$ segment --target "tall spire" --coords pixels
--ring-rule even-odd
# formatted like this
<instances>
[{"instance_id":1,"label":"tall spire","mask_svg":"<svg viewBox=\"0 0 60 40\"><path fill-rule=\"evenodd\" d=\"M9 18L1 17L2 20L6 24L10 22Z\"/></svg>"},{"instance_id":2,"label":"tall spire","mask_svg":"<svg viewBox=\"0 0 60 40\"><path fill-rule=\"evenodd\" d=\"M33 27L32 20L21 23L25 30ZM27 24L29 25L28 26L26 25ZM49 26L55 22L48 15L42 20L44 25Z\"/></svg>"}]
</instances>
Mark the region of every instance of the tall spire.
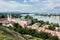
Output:
<instances>
[{"instance_id":1,"label":"tall spire","mask_svg":"<svg viewBox=\"0 0 60 40\"><path fill-rule=\"evenodd\" d=\"M9 22L9 14L7 14L7 19Z\"/></svg>"},{"instance_id":2,"label":"tall spire","mask_svg":"<svg viewBox=\"0 0 60 40\"><path fill-rule=\"evenodd\" d=\"M7 14L7 19L10 23L11 20L11 16L12 18L11 14Z\"/></svg>"},{"instance_id":3,"label":"tall spire","mask_svg":"<svg viewBox=\"0 0 60 40\"><path fill-rule=\"evenodd\" d=\"M12 17L10 12L10 14L10 20Z\"/></svg>"}]
</instances>

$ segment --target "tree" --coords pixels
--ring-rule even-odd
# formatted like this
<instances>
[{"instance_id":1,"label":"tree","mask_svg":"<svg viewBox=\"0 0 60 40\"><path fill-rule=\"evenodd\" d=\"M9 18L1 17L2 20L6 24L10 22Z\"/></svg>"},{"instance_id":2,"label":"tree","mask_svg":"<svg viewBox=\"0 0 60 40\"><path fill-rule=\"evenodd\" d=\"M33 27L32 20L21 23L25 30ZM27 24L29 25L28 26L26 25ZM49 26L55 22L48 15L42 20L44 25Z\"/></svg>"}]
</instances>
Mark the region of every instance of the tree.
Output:
<instances>
[{"instance_id":1,"label":"tree","mask_svg":"<svg viewBox=\"0 0 60 40\"><path fill-rule=\"evenodd\" d=\"M36 19L32 19L32 24L37 23L39 21Z\"/></svg>"},{"instance_id":2,"label":"tree","mask_svg":"<svg viewBox=\"0 0 60 40\"><path fill-rule=\"evenodd\" d=\"M21 34L27 34L31 35L35 37L41 38L45 40L47 39L48 40L58 40L58 37L56 36L52 36L51 34L47 33L41 31L41 32L36 31L38 30L32 29L23 28L17 24L15 24L15 28L16 26L15 31L20 33Z\"/></svg>"},{"instance_id":3,"label":"tree","mask_svg":"<svg viewBox=\"0 0 60 40\"><path fill-rule=\"evenodd\" d=\"M4 14L3 16L2 14L1 18L5 18Z\"/></svg>"},{"instance_id":4,"label":"tree","mask_svg":"<svg viewBox=\"0 0 60 40\"><path fill-rule=\"evenodd\" d=\"M47 39L50 40L59 40L57 36L51 36Z\"/></svg>"},{"instance_id":5,"label":"tree","mask_svg":"<svg viewBox=\"0 0 60 40\"><path fill-rule=\"evenodd\" d=\"M27 15L26 14L25 19L31 19L32 21L33 17L31 16Z\"/></svg>"},{"instance_id":6,"label":"tree","mask_svg":"<svg viewBox=\"0 0 60 40\"><path fill-rule=\"evenodd\" d=\"M57 23L51 23L48 29L53 30L55 30L55 27L59 27L59 24Z\"/></svg>"},{"instance_id":7,"label":"tree","mask_svg":"<svg viewBox=\"0 0 60 40\"><path fill-rule=\"evenodd\" d=\"M47 39L48 39L48 35L50 34L44 32L40 32L39 36L40 34L40 38Z\"/></svg>"},{"instance_id":8,"label":"tree","mask_svg":"<svg viewBox=\"0 0 60 40\"><path fill-rule=\"evenodd\" d=\"M1 26L3 24L1 23L0 23Z\"/></svg>"},{"instance_id":9,"label":"tree","mask_svg":"<svg viewBox=\"0 0 60 40\"><path fill-rule=\"evenodd\" d=\"M49 25L49 21L47 21L44 23Z\"/></svg>"}]
</instances>

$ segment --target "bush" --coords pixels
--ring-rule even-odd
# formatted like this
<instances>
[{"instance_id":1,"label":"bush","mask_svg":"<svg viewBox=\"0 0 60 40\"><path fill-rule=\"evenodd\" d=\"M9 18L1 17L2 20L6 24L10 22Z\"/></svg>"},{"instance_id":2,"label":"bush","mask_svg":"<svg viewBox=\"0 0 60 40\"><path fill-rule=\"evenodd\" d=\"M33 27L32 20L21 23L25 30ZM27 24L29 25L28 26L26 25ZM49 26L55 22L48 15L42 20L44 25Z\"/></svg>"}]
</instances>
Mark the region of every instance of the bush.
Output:
<instances>
[{"instance_id":1,"label":"bush","mask_svg":"<svg viewBox=\"0 0 60 40\"><path fill-rule=\"evenodd\" d=\"M40 37L44 39L48 39L48 33L40 32Z\"/></svg>"},{"instance_id":2,"label":"bush","mask_svg":"<svg viewBox=\"0 0 60 40\"><path fill-rule=\"evenodd\" d=\"M38 32L37 30L33 29L29 29L25 28L25 29L20 26L19 27L17 23L16 27L17 26L15 29L15 31L20 33L23 34L27 34L31 35L35 37L41 38L45 40L45 39L52 40L58 40L58 37L56 36L52 36L51 34L43 32Z\"/></svg>"},{"instance_id":3,"label":"bush","mask_svg":"<svg viewBox=\"0 0 60 40\"><path fill-rule=\"evenodd\" d=\"M59 40L57 36L51 36L47 39L50 40Z\"/></svg>"},{"instance_id":4,"label":"bush","mask_svg":"<svg viewBox=\"0 0 60 40\"><path fill-rule=\"evenodd\" d=\"M32 19L32 24L37 23L39 21L36 19Z\"/></svg>"}]
</instances>

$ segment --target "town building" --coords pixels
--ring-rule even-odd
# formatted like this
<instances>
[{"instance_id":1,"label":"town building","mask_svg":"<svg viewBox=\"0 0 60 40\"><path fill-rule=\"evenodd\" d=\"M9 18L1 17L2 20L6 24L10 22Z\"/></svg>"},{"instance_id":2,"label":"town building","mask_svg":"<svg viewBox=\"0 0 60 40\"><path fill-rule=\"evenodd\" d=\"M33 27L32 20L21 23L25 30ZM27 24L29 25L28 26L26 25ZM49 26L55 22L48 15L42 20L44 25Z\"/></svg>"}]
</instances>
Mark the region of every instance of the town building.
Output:
<instances>
[{"instance_id":1,"label":"town building","mask_svg":"<svg viewBox=\"0 0 60 40\"><path fill-rule=\"evenodd\" d=\"M55 27L55 30L60 32L60 27Z\"/></svg>"}]
</instances>

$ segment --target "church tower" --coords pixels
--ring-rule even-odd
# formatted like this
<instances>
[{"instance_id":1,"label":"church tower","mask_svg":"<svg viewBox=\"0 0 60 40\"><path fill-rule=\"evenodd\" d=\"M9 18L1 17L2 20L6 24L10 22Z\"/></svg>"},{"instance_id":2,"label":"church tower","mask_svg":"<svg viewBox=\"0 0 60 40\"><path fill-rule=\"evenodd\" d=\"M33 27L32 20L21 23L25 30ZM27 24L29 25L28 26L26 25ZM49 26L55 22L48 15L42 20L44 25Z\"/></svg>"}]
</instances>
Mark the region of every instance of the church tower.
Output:
<instances>
[{"instance_id":1,"label":"church tower","mask_svg":"<svg viewBox=\"0 0 60 40\"><path fill-rule=\"evenodd\" d=\"M11 21L11 16L12 18L11 14L7 14L7 19L10 23Z\"/></svg>"}]
</instances>

